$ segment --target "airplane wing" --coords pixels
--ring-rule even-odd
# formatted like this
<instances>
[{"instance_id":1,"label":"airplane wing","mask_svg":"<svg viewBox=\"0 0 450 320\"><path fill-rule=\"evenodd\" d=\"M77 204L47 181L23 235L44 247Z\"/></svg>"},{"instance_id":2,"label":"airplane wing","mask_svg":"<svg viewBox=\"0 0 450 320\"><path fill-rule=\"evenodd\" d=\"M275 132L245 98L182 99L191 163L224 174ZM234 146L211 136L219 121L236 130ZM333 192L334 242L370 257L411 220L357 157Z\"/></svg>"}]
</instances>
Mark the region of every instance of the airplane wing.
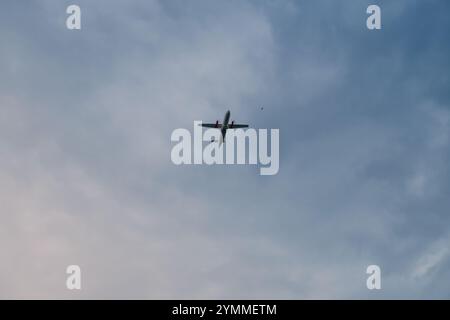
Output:
<instances>
[{"instance_id":1,"label":"airplane wing","mask_svg":"<svg viewBox=\"0 0 450 320\"><path fill-rule=\"evenodd\" d=\"M202 127L213 128L222 128L222 124L214 123L202 123L201 125Z\"/></svg>"},{"instance_id":2,"label":"airplane wing","mask_svg":"<svg viewBox=\"0 0 450 320\"><path fill-rule=\"evenodd\" d=\"M248 125L240 124L232 124L228 127L231 129L242 128L248 128Z\"/></svg>"}]
</instances>

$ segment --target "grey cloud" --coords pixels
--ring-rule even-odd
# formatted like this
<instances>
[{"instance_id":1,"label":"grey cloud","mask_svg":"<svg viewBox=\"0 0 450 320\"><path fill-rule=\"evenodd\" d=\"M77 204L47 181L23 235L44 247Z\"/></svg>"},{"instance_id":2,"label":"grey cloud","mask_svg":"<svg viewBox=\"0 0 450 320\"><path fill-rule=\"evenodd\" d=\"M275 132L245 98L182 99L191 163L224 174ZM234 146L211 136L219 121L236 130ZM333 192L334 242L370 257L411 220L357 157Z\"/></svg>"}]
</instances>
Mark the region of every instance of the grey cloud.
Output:
<instances>
[{"instance_id":1,"label":"grey cloud","mask_svg":"<svg viewBox=\"0 0 450 320\"><path fill-rule=\"evenodd\" d=\"M187 5L179 1L81 2L84 29L77 33L64 29L65 4L45 1L25 7L22 3L4 2L0 11L1 35L9 41L2 45L0 65L1 158L0 163L1 242L0 297L131 298L448 298L448 258L449 124L447 8L445 1L410 1L382 2L383 30L370 33L365 27L367 2L299 1L192 1ZM236 119L263 128L281 128L280 174L272 177L260 177L255 167L174 166L170 161L170 132L177 127L191 128L194 120L219 118L227 107ZM82 265L84 290L77 294L64 289L66 265L74 263ZM368 292L365 271L368 264L380 264L383 274L383 291Z\"/></svg>"}]
</instances>

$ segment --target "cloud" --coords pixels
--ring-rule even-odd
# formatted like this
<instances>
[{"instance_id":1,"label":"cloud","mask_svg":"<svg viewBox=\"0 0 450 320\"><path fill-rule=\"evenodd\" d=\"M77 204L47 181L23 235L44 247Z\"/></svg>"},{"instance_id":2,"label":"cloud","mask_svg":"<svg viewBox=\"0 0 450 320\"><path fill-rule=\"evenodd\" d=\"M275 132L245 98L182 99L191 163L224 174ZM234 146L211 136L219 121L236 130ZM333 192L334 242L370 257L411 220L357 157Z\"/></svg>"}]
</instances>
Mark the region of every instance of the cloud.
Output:
<instances>
[{"instance_id":1,"label":"cloud","mask_svg":"<svg viewBox=\"0 0 450 320\"><path fill-rule=\"evenodd\" d=\"M365 28L365 3L321 1L212 2L200 1L189 3L150 1L119 2L101 1L80 1L83 20L81 32L65 30L65 5L46 0L29 9L18 3L3 3L0 12L0 31L7 44L0 54L0 144L0 253L0 297L13 298L413 298L448 296L448 248L449 130L448 59L446 4L399 1L382 5L383 29L372 33ZM174 128L191 128L194 120L219 120L227 108L235 119L258 128L280 128L280 171L275 177L261 177L254 166L174 166L170 160L170 134ZM82 266L82 292L70 292L65 287L65 268L71 263ZM374 293L366 290L366 266L378 263L382 271L382 291Z\"/></svg>"}]
</instances>

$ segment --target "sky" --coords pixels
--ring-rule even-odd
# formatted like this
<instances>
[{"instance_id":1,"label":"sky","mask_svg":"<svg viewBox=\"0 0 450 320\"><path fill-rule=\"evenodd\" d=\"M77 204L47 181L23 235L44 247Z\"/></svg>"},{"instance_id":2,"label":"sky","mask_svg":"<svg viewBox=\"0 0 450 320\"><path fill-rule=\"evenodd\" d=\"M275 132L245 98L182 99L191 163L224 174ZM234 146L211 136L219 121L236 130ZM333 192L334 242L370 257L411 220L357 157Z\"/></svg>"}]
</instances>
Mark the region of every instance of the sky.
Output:
<instances>
[{"instance_id":1,"label":"sky","mask_svg":"<svg viewBox=\"0 0 450 320\"><path fill-rule=\"evenodd\" d=\"M450 298L450 81L449 2L444 0L353 1L235 0L228 1L134 0L19 1L8 0L0 2L0 298L25 299L358 299L417 299ZM171 132L178 128L193 129L193 120L220 121L228 108L234 121L255 127L280 129L280 170L275 176L261 176L257 165L174 165L171 160ZM82 268L82 290L66 289L66 266L76 264ZM66 8L73 3L81 7L81 30L66 29ZM382 30L367 30L367 8L372 3L381 7ZM375 264L381 268L381 290L367 290L366 267Z\"/></svg>"}]
</instances>

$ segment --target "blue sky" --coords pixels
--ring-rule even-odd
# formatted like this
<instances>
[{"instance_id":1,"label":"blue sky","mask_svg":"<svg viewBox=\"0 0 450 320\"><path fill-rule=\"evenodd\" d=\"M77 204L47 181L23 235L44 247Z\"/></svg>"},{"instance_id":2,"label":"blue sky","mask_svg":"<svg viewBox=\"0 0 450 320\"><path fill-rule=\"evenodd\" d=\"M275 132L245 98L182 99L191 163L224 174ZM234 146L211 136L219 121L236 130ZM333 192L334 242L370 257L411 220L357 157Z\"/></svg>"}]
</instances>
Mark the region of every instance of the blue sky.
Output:
<instances>
[{"instance_id":1,"label":"blue sky","mask_svg":"<svg viewBox=\"0 0 450 320\"><path fill-rule=\"evenodd\" d=\"M448 4L445 0L425 1L159 1L3 1L0 5L0 254L0 298L254 298L449 298L450 268L450 202L449 141L450 125ZM174 166L170 160L171 132L177 128L192 128L193 120L220 121L228 108L234 120L259 128L280 128L280 172L274 176L260 176L256 166ZM75 292L65 289L65 268L72 263L82 268L82 291ZM70 31L65 28L66 7L74 2L82 8L82 30ZM366 290L366 266L377 263L382 270L382 290ZM378 4L382 11L382 30L370 32L366 27L367 5Z\"/></svg>"}]
</instances>

